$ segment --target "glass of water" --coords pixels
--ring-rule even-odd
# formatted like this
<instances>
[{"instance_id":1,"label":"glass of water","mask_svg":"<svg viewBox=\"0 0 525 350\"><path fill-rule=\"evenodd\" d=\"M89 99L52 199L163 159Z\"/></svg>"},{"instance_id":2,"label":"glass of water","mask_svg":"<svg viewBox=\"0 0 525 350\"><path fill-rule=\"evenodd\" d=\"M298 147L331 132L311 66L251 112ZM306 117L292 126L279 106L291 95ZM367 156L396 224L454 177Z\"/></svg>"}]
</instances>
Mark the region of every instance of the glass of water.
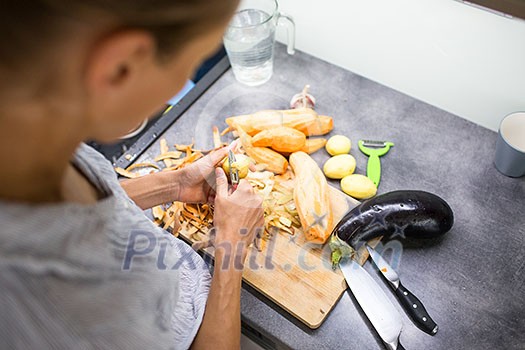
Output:
<instances>
[{"instance_id":1,"label":"glass of water","mask_svg":"<svg viewBox=\"0 0 525 350\"><path fill-rule=\"evenodd\" d=\"M291 17L279 12L277 0L242 0L224 35L224 44L235 76L238 81L249 86L257 86L265 83L271 78L273 70L273 51L275 39L275 32L278 25L287 26L288 36L287 54L294 54L295 37L295 25Z\"/></svg>"}]
</instances>

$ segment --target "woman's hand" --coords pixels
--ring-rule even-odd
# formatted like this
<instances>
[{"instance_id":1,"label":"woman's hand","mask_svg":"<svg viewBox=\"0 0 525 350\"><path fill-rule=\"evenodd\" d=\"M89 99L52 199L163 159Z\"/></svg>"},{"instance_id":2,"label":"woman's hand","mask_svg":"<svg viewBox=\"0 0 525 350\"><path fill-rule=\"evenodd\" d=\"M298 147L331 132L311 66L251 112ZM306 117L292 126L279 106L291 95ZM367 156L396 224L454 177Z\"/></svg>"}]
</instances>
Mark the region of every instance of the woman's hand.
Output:
<instances>
[{"instance_id":1,"label":"woman's hand","mask_svg":"<svg viewBox=\"0 0 525 350\"><path fill-rule=\"evenodd\" d=\"M215 202L214 223L216 232L215 243L215 262L213 278L202 324L192 345L192 349L239 349L241 329L240 304L240 295L243 263L247 253L247 247L251 244L258 229L262 227L264 223L261 197L257 195L247 180L241 180L236 190L230 193L226 176L221 167L215 170L217 184Z\"/></svg>"},{"instance_id":2,"label":"woman's hand","mask_svg":"<svg viewBox=\"0 0 525 350\"><path fill-rule=\"evenodd\" d=\"M255 192L247 180L241 180L236 190L230 193L226 174L218 165L228 152L228 148L222 148L179 171L161 172L122 182L123 187L131 198L141 207L145 208L175 200L187 202L215 202L214 222L215 236L215 262L213 278L202 324L192 345L192 349L230 349L239 348L241 323L240 316L240 294L242 279L242 272L249 246L253 241L258 229L262 230L264 223L261 197Z\"/></svg>"},{"instance_id":3,"label":"woman's hand","mask_svg":"<svg viewBox=\"0 0 525 350\"><path fill-rule=\"evenodd\" d=\"M252 243L258 230L263 230L264 220L262 206L262 197L256 193L247 180L241 180L237 188L234 192L230 193L228 189L228 183L227 178L222 168L215 169L217 190L216 191L214 217L215 239L214 245L216 249L222 249L225 256L224 264L231 268L231 264L234 263L234 268L242 270L243 263L246 256L248 246ZM231 257L237 257L234 262Z\"/></svg>"},{"instance_id":4,"label":"woman's hand","mask_svg":"<svg viewBox=\"0 0 525 350\"><path fill-rule=\"evenodd\" d=\"M180 170L179 185L179 195L177 199L179 201L187 203L204 203L208 202L213 203L215 195L214 187L215 183L215 169L228 154L228 147L224 147L214 151L197 161Z\"/></svg>"},{"instance_id":5,"label":"woman's hand","mask_svg":"<svg viewBox=\"0 0 525 350\"><path fill-rule=\"evenodd\" d=\"M188 203L198 203L213 202L215 194L213 187L215 184L214 168L226 157L229 148L225 147L212 152L207 156L188 166L180 170L173 171L159 172L132 179L128 179L121 182L123 188L131 199L140 207L144 209L150 208L154 206L175 201L180 201Z\"/></svg>"}]
</instances>

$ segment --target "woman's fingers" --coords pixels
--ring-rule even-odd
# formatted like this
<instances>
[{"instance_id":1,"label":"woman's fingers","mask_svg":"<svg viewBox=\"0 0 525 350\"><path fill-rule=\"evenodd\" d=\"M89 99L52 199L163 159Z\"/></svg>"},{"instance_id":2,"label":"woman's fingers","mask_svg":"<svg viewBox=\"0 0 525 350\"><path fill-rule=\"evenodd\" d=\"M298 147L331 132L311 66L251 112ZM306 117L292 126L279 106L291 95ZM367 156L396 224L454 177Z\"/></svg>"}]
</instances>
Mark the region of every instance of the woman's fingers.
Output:
<instances>
[{"instance_id":1,"label":"woman's fingers","mask_svg":"<svg viewBox=\"0 0 525 350\"><path fill-rule=\"evenodd\" d=\"M209 154L210 159L210 163L214 165L212 166L217 166L228 154L228 147L224 147L214 151Z\"/></svg>"},{"instance_id":2,"label":"woman's fingers","mask_svg":"<svg viewBox=\"0 0 525 350\"><path fill-rule=\"evenodd\" d=\"M217 166L228 154L229 150L233 151L237 148L238 144L238 140L234 140L229 146L223 147L219 149L212 151L209 155L210 162L213 166Z\"/></svg>"},{"instance_id":3,"label":"woman's fingers","mask_svg":"<svg viewBox=\"0 0 525 350\"><path fill-rule=\"evenodd\" d=\"M238 185L237 190L240 191L238 190L248 193L254 193L254 190L252 186L247 180L243 179L241 179Z\"/></svg>"},{"instance_id":4,"label":"woman's fingers","mask_svg":"<svg viewBox=\"0 0 525 350\"><path fill-rule=\"evenodd\" d=\"M222 168L219 167L215 169L216 181L216 189L215 191L217 196L224 197L224 198L228 197L228 182L225 174Z\"/></svg>"},{"instance_id":5,"label":"woman's fingers","mask_svg":"<svg viewBox=\"0 0 525 350\"><path fill-rule=\"evenodd\" d=\"M217 229L216 242L229 242L229 244L235 244L243 241L248 245L251 243L256 235L257 230L264 226L264 219L262 205L263 200L261 196L257 194L253 187L246 179L242 179L234 192L230 193L229 188L228 179L222 168L215 169L216 187L216 192L214 222Z\"/></svg>"}]
</instances>

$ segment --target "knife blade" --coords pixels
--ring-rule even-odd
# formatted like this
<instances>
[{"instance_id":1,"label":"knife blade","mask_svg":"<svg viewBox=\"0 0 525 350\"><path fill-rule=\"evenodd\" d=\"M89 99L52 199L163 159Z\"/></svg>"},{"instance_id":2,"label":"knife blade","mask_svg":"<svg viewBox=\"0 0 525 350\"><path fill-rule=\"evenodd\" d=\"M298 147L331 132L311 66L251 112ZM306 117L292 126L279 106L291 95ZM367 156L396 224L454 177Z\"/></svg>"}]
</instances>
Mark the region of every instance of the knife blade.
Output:
<instances>
[{"instance_id":1,"label":"knife blade","mask_svg":"<svg viewBox=\"0 0 525 350\"><path fill-rule=\"evenodd\" d=\"M430 316L420 300L412 293L402 285L399 277L396 272L377 251L367 245L367 248L374 263L384 278L388 281L388 285L393 289L401 305L407 314L412 320L415 325L423 331L431 335L435 335L439 328Z\"/></svg>"},{"instance_id":2,"label":"knife blade","mask_svg":"<svg viewBox=\"0 0 525 350\"><path fill-rule=\"evenodd\" d=\"M233 191L235 191L239 183L239 172L237 168L233 165L236 161L236 158L231 148L228 152L228 161L230 165L229 168L229 172L231 183L232 192Z\"/></svg>"},{"instance_id":3,"label":"knife blade","mask_svg":"<svg viewBox=\"0 0 525 350\"><path fill-rule=\"evenodd\" d=\"M380 287L372 278L365 269L356 262L351 259L346 258L340 261L339 266L350 289L361 307L381 338L390 350L405 350L399 342L399 338L402 328L402 321L399 313Z\"/></svg>"}]
</instances>

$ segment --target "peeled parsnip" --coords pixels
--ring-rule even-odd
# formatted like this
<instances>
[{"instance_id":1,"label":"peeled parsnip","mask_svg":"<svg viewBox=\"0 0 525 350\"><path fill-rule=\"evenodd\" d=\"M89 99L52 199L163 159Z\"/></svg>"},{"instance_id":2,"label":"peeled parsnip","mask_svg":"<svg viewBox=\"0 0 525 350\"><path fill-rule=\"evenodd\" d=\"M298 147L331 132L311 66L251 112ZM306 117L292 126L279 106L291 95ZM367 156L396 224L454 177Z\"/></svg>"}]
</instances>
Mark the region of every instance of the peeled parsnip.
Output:
<instances>
[{"instance_id":1,"label":"peeled parsnip","mask_svg":"<svg viewBox=\"0 0 525 350\"><path fill-rule=\"evenodd\" d=\"M290 155L290 163L296 176L294 192L294 200L304 233L307 240L316 243L324 244L330 236L333 220L333 214L330 205L329 190L327 181L323 173L314 160L307 154L303 152L295 152Z\"/></svg>"}]
</instances>

